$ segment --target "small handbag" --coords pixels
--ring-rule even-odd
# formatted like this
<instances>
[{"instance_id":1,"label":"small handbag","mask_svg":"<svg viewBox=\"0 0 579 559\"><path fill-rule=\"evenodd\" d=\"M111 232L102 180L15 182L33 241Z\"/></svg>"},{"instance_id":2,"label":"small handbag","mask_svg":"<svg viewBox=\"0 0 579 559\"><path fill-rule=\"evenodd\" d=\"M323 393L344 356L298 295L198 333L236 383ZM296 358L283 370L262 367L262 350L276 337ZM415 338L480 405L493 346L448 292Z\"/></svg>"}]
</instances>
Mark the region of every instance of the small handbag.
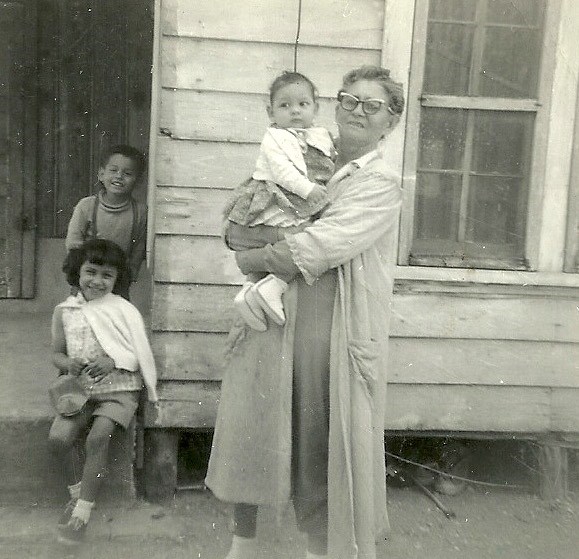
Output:
<instances>
[{"instance_id":1,"label":"small handbag","mask_svg":"<svg viewBox=\"0 0 579 559\"><path fill-rule=\"evenodd\" d=\"M48 390L52 405L59 414L66 417L74 416L80 412L88 400L88 395L83 387L75 376L67 374L58 377L51 385Z\"/></svg>"}]
</instances>

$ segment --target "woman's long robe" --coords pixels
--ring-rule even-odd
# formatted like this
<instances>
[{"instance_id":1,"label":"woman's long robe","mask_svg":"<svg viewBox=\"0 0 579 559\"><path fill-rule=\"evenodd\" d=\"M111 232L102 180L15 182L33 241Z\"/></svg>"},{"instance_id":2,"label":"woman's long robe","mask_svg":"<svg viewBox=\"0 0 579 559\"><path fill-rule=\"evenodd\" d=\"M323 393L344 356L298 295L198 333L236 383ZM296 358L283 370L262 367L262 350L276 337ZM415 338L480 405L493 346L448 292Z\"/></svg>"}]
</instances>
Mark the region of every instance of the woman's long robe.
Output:
<instances>
[{"instance_id":1,"label":"woman's long robe","mask_svg":"<svg viewBox=\"0 0 579 559\"><path fill-rule=\"evenodd\" d=\"M384 442L383 438L389 322L401 191L398 177L388 169L375 151L340 170L329 186L331 203L317 221L302 232L287 237L293 259L309 284L330 268L338 268L338 280L331 334L330 378L330 427L328 473L328 554L335 559L374 559L375 541L389 529L386 501ZM224 375L216 428L206 483L218 498L227 501L281 506L291 498L291 425L293 330L295 323L296 290L293 283L285 296L286 324L282 329L270 323L267 332L259 333L235 324L230 335L231 351Z\"/></svg>"}]
</instances>

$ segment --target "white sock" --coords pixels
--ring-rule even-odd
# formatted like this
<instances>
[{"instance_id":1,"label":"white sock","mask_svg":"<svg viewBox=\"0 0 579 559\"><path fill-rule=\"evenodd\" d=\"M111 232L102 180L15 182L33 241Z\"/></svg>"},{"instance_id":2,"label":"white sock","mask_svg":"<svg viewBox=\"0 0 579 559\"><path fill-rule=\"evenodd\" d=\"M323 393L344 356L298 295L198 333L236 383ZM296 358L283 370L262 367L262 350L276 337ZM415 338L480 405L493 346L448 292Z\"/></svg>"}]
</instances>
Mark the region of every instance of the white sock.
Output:
<instances>
[{"instance_id":1,"label":"white sock","mask_svg":"<svg viewBox=\"0 0 579 559\"><path fill-rule=\"evenodd\" d=\"M328 556L326 555L321 555L315 554L311 552L308 550L306 554L306 559L327 559Z\"/></svg>"},{"instance_id":2,"label":"white sock","mask_svg":"<svg viewBox=\"0 0 579 559\"><path fill-rule=\"evenodd\" d=\"M80 499L79 498L72 513L71 517L77 518L85 524L89 522L91 511L94 505L94 502L90 502Z\"/></svg>"},{"instance_id":3,"label":"white sock","mask_svg":"<svg viewBox=\"0 0 579 559\"><path fill-rule=\"evenodd\" d=\"M68 486L68 489L71 499L78 500L80 496L81 482L77 482L79 483L73 484Z\"/></svg>"},{"instance_id":4,"label":"white sock","mask_svg":"<svg viewBox=\"0 0 579 559\"><path fill-rule=\"evenodd\" d=\"M231 547L225 559L254 559L256 551L256 538L248 538L234 535L232 541Z\"/></svg>"}]
</instances>

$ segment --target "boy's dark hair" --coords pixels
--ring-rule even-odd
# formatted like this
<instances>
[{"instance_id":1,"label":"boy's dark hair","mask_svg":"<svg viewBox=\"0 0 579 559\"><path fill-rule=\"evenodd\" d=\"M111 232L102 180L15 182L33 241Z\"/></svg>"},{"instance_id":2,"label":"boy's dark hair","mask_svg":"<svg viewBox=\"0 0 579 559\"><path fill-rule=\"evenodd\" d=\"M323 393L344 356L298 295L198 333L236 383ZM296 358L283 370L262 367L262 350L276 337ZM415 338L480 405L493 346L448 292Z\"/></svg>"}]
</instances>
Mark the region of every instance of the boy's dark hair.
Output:
<instances>
[{"instance_id":1,"label":"boy's dark hair","mask_svg":"<svg viewBox=\"0 0 579 559\"><path fill-rule=\"evenodd\" d=\"M288 85L296 83L305 83L310 88L314 102L317 98L318 94L317 89L311 80L302 74L297 72L289 71L285 71L277 77L275 79L270 86L269 90L270 94L270 103L273 104L276 93L282 88Z\"/></svg>"},{"instance_id":2,"label":"boy's dark hair","mask_svg":"<svg viewBox=\"0 0 579 559\"><path fill-rule=\"evenodd\" d=\"M381 86L389 98L389 107L395 115L401 115L405 107L404 94L402 84L393 80L390 76L390 70L378 66L366 65L349 71L344 77L342 86L344 89L356 82L360 80L375 81Z\"/></svg>"},{"instance_id":3,"label":"boy's dark hair","mask_svg":"<svg viewBox=\"0 0 579 559\"><path fill-rule=\"evenodd\" d=\"M65 274L68 284L75 287L79 287L80 268L86 261L98 265L108 265L117 269L117 278L112 292L116 294L121 294L123 287L128 287L130 280L130 270L125 253L117 244L112 241L104 239L92 239L85 242L80 247L71 249L65 258L62 269Z\"/></svg>"},{"instance_id":4,"label":"boy's dark hair","mask_svg":"<svg viewBox=\"0 0 579 559\"><path fill-rule=\"evenodd\" d=\"M119 144L114 146L113 146L103 153L100 162L100 167L104 168L113 155L119 154L132 160L135 164L137 168L137 178L141 177L145 171L146 167L146 156L139 150L129 145L123 144Z\"/></svg>"}]
</instances>

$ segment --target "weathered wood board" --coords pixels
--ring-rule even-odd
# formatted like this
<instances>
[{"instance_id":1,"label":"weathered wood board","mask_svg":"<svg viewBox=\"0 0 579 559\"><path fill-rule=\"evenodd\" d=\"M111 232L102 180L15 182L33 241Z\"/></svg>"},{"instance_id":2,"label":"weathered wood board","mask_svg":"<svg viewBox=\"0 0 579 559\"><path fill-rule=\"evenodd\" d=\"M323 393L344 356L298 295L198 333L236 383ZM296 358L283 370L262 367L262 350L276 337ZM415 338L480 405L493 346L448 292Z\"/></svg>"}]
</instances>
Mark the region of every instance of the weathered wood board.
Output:
<instances>
[{"instance_id":1,"label":"weathered wood board","mask_svg":"<svg viewBox=\"0 0 579 559\"><path fill-rule=\"evenodd\" d=\"M452 340L394 337L390 341L387 375L389 383L402 384L463 384L480 385L579 388L579 348L577 344L525 341L465 339ZM164 332L155 335L154 348L163 379L178 380L220 380L222 376L227 334L192 332L174 333Z\"/></svg>"},{"instance_id":2,"label":"weathered wood board","mask_svg":"<svg viewBox=\"0 0 579 559\"><path fill-rule=\"evenodd\" d=\"M579 390L563 390L554 388L447 385L408 385L390 384L387 391L385 429L391 431L433 431L535 433L579 431L579 418L574 408L561 406L562 402L579 398ZM148 426L163 427L211 428L214 424L219 400L219 382L163 382L160 389L161 407L157 418L148 418Z\"/></svg>"}]
</instances>

